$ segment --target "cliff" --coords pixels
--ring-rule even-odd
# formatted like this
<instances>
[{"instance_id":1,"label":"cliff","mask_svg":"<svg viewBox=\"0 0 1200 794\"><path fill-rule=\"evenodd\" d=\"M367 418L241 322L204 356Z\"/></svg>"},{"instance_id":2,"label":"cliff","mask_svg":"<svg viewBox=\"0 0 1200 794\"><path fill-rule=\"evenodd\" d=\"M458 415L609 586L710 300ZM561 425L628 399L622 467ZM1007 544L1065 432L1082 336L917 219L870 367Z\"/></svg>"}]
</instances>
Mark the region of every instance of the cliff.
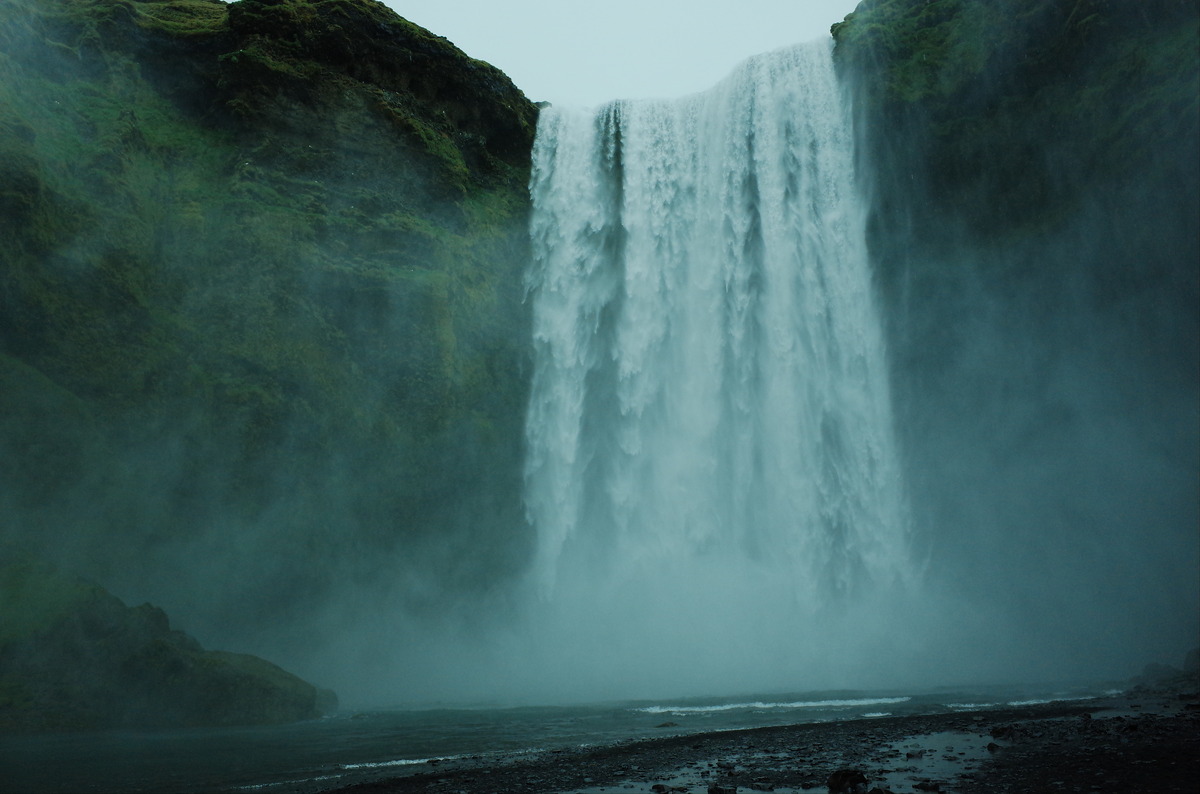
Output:
<instances>
[{"instance_id":1,"label":"cliff","mask_svg":"<svg viewBox=\"0 0 1200 794\"><path fill-rule=\"evenodd\" d=\"M502 73L371 0L6 0L0 4L0 511L0 541L70 566L137 601L169 592L167 610L190 627L247 646L282 633L340 582L385 582L399 601L428 607L452 592L484 587L520 566L527 538L520 503L520 447L527 374L522 275L527 260L527 180L537 110ZM419 585L405 586L405 571L424 575Z\"/></svg>"},{"instance_id":2,"label":"cliff","mask_svg":"<svg viewBox=\"0 0 1200 794\"><path fill-rule=\"evenodd\" d=\"M1080 628L1104 614L1110 636L1161 644L1171 655L1195 644L1196 545L1200 378L1200 13L1194 0L1127 3L1104 0L866 0L833 30L839 66L854 92L864 185L871 197L869 239L890 348L894 402L913 507L914 534L934 576L975 611L980 625L1012 620L1048 663L1058 652L1083 662L1121 652L1086 640Z\"/></svg>"},{"instance_id":3,"label":"cliff","mask_svg":"<svg viewBox=\"0 0 1200 794\"><path fill-rule=\"evenodd\" d=\"M1121 182L1195 191L1195 158L1179 157L1198 134L1196 47L1197 4L1192 0L1155 0L1134 4L1096 0L1007 0L995 4L970 0L867 0L832 29L841 66L856 86L860 112L880 194L914 191L904 218L924 237L967 235L978 238L1046 231L1069 218L1096 186ZM1180 211L1191 210L1194 194L1178 193ZM878 209L880 216L901 212L890 205Z\"/></svg>"}]
</instances>

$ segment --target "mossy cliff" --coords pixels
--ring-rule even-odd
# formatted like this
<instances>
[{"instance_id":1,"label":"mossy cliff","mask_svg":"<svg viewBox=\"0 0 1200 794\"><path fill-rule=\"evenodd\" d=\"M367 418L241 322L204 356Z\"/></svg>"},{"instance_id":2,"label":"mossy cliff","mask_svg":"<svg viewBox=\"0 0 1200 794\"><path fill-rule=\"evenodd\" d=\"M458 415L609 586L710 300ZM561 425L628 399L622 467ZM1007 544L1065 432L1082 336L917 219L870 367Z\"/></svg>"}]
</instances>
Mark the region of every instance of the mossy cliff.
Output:
<instances>
[{"instance_id":1,"label":"mossy cliff","mask_svg":"<svg viewBox=\"0 0 1200 794\"><path fill-rule=\"evenodd\" d=\"M484 588L519 567L528 542L520 502L520 444L526 385L526 320L521 277L527 257L527 178L537 109L502 73L371 0L3 0L0 4L0 419L0 539L71 564L129 598L172 592L171 614L253 640L266 621L281 631L340 582L385 582L400 602L437 605L446 594Z\"/></svg>"},{"instance_id":2,"label":"mossy cliff","mask_svg":"<svg viewBox=\"0 0 1200 794\"><path fill-rule=\"evenodd\" d=\"M840 64L856 83L868 148L883 181L898 177L920 192L920 211L906 211L923 236L963 233L986 236L1045 231L1071 214L1093 186L1119 179L1147 184L1171 180L1166 186L1194 190L1195 159L1178 160L1176 147L1195 141L1198 132L1197 3L1193 0L1150 0L1133 4L1108 0L867 0L833 29ZM902 160L907 164L901 177L888 170ZM964 228L951 231L945 213Z\"/></svg>"},{"instance_id":3,"label":"mossy cliff","mask_svg":"<svg viewBox=\"0 0 1200 794\"><path fill-rule=\"evenodd\" d=\"M896 413L914 505L914 526L934 571L953 572L956 588L983 603L1011 605L1032 643L1059 644L1097 614L1110 615L1113 637L1194 631L1195 549L1200 341L1200 5L1194 0L866 0L833 31L839 68L853 89L865 184L871 197L869 239L888 335ZM1070 610L1049 610L1066 582L1092 594Z\"/></svg>"}]
</instances>

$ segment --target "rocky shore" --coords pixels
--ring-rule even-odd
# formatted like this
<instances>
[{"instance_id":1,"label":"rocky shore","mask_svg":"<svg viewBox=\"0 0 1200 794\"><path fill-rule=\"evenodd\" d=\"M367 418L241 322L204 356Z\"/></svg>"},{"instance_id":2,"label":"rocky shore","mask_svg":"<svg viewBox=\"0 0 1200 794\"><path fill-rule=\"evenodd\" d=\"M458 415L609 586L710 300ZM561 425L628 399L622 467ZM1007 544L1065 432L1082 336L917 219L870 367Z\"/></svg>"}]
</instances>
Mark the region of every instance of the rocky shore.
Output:
<instances>
[{"instance_id":1,"label":"rocky shore","mask_svg":"<svg viewBox=\"0 0 1200 794\"><path fill-rule=\"evenodd\" d=\"M398 794L402 792L451 792L465 794L577 792L581 794L653 793L734 794L741 792L856 792L877 794L937 791L976 794L1005 792L1193 792L1200 777L1200 682L1194 674L1140 686L1110 698L1077 702L1040 703L961 713L881 718L701 734L510 757L499 763L481 758L435 761L413 768L410 774L337 789L342 794Z\"/></svg>"}]
</instances>

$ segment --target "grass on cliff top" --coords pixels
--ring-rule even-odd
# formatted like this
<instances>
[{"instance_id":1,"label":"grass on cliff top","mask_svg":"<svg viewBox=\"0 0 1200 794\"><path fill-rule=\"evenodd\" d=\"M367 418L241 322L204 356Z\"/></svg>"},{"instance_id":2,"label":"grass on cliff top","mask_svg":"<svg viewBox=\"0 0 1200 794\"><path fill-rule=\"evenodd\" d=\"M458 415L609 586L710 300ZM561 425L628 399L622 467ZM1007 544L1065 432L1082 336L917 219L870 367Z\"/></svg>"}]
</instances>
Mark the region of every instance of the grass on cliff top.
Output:
<instances>
[{"instance_id":1,"label":"grass on cliff top","mask_svg":"<svg viewBox=\"0 0 1200 794\"><path fill-rule=\"evenodd\" d=\"M995 33L1004 30L998 10L990 4L948 0L932 3L915 0L879 0L864 3L843 22L832 26L832 32L839 45L866 47L890 67L885 72L886 92L890 97L904 101L916 101L928 96L949 96L982 71L993 54L1006 44L1002 36Z\"/></svg>"},{"instance_id":2,"label":"grass on cliff top","mask_svg":"<svg viewBox=\"0 0 1200 794\"><path fill-rule=\"evenodd\" d=\"M186 38L213 35L226 30L228 17L227 4L221 0L172 0L168 2L134 2L123 0L135 14L138 24L147 29L159 31L174 36Z\"/></svg>"},{"instance_id":3,"label":"grass on cliff top","mask_svg":"<svg viewBox=\"0 0 1200 794\"><path fill-rule=\"evenodd\" d=\"M228 5L221 0L93 0L6 0L12 9L27 15L36 14L51 22L75 28L78 32L77 42L85 41L96 42L101 28L128 18L144 29L183 38L202 37L219 33L227 29Z\"/></svg>"},{"instance_id":4,"label":"grass on cliff top","mask_svg":"<svg viewBox=\"0 0 1200 794\"><path fill-rule=\"evenodd\" d=\"M886 98L910 103L927 99L960 100L963 92L1005 71L1038 82L1063 76L1059 70L1074 68L1080 54L1100 40L1128 38L1153 31L1160 21L1186 12L1194 3L1158 1L1124 5L1103 0L1013 0L1003 4L971 0L864 0L852 14L830 28L841 52L882 69Z\"/></svg>"}]
</instances>

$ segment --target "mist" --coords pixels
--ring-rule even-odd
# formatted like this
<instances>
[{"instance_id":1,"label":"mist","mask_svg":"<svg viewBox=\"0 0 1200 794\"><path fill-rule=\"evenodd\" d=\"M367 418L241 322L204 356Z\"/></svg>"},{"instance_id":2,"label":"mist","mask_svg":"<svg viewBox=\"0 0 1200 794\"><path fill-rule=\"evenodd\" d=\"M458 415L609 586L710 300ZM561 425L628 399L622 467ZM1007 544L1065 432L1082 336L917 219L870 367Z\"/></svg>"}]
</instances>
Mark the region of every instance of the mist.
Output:
<instances>
[{"instance_id":1,"label":"mist","mask_svg":"<svg viewBox=\"0 0 1200 794\"><path fill-rule=\"evenodd\" d=\"M844 68L824 105L796 106L797 77L729 130L736 169L711 176L682 142L712 133L689 127L667 143L635 130L635 116L657 131L734 91L734 79L680 103L613 103L583 125L616 125L584 159L611 158L592 186L614 206L594 207L546 182L542 202L595 213L558 242L590 251L604 297L574 316L561 350L548 341L554 322L538 323L539 277L559 233L529 217L520 131L452 106L475 129L452 139L466 154L423 150L403 109L286 85L267 100L250 90L258 72L226 73L218 93L203 51L170 66L130 66L154 47L70 56L39 46L43 32L13 28L6 40L0 133L22 153L10 170L37 187L10 226L38 230L10 259L1 301L0 540L91 576L128 603L154 602L207 647L256 653L339 693L346 707L558 703L844 689L894 690L974 683L1127 680L1149 662L1175 664L1200 641L1200 325L1197 134L1194 113L1151 115L1130 136L1128 164L1085 134L1095 124L992 99L1014 89L1000 58L973 83L977 106L1007 108L986 144L1021 138L1009 148L950 151L928 109L880 110L861 61ZM711 316L672 302L692 276L672 270L648 296L615 284L687 247L733 253L701 295L730 300ZM115 105L81 123L85 78L131 97L151 84L168 88L131 122ZM838 164L810 174L799 165L830 154L806 138L768 165L768 141L830 117ZM683 199L710 177L736 199L717 223ZM821 301L783 305L785 274L820 272ZM630 213L634 182L647 177L679 199ZM797 229L805 255L768 274L771 246ZM547 389L563 361L579 365L578 394ZM1141 83L1112 90L1105 108L1139 107ZM789 75L775 52L738 71ZM807 195L820 223L793 207L802 184L833 187ZM580 411L561 426L535 422L567 409ZM262 115L222 115L236 98ZM842 283L832 260L862 266ZM671 347L683 326L700 344ZM789 231L769 228L787 203Z\"/></svg>"},{"instance_id":2,"label":"mist","mask_svg":"<svg viewBox=\"0 0 1200 794\"><path fill-rule=\"evenodd\" d=\"M1127 677L1148 660L1174 665L1197 641L1198 554L1200 357L1197 108L1186 98L1195 70L1172 57L1194 43L1194 14L1176 3L1120 11L1102 27L1070 36L1064 10L1046 4L992 38L987 65L976 73L950 63L929 65L913 77L946 92L911 104L884 101L858 70L885 67L887 55L864 49L852 52L845 75L855 86L864 181L874 207L868 235L888 330L893 391L918 544L937 605L949 600L990 628L956 642L959 654L997 676ZM1054 41L1053 70L1035 54L1037 41ZM979 6L961 12L977 22L996 11Z\"/></svg>"},{"instance_id":3,"label":"mist","mask_svg":"<svg viewBox=\"0 0 1200 794\"><path fill-rule=\"evenodd\" d=\"M1070 212L1034 230L999 238L977 232L971 206L913 220L934 202L931 185L911 185L909 152L922 150L924 130L888 130L894 164L877 148L875 163L860 164L865 189L881 207L896 207L888 180L902 175L907 202L892 217L876 208L867 236L887 341L890 390L905 493L904 578L868 577L840 595L812 577L813 560L792 560L790 569L734 552L694 553L659 526L638 528L652 539L627 568L601 540L576 541L574 562L560 569L547 595L543 560L455 618L397 632L420 641L381 642L386 652L365 652L363 687L406 701L423 696L487 702L558 702L867 687L880 689L965 684L1129 679L1151 661L1174 665L1197 641L1198 546L1196 273L1194 136L1158 130L1156 162L1186 164L1170 192L1147 186L1141 177L1080 175L1078 152L1046 142L1038 168L1065 181L1058 189L1072 196ZM385 688L392 657L422 685ZM870 132L860 128L860 151L871 152ZM669 510L688 512L688 503L665 500ZM594 494L602 479L579 483ZM784 543L765 553L786 556Z\"/></svg>"}]
</instances>

